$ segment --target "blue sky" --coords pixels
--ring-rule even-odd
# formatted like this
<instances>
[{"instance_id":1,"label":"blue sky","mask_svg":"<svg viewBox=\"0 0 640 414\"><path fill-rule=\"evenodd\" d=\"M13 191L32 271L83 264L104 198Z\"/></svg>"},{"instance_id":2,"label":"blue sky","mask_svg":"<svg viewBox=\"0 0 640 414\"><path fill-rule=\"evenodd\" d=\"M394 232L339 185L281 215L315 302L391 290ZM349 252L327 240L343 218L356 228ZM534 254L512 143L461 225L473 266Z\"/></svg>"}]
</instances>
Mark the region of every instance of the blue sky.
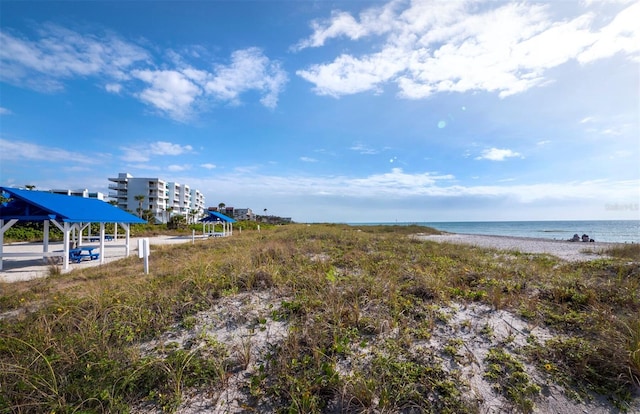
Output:
<instances>
[{"instance_id":1,"label":"blue sky","mask_svg":"<svg viewBox=\"0 0 640 414\"><path fill-rule=\"evenodd\" d=\"M83 188L107 193L108 179L121 172L185 183L204 192L208 205L226 204L289 217L301 222L442 221L586 219L640 219L640 1L509 2L505 1L194 1L80 1L42 2L1 0L0 11L0 186L36 185L36 189Z\"/></svg>"}]
</instances>

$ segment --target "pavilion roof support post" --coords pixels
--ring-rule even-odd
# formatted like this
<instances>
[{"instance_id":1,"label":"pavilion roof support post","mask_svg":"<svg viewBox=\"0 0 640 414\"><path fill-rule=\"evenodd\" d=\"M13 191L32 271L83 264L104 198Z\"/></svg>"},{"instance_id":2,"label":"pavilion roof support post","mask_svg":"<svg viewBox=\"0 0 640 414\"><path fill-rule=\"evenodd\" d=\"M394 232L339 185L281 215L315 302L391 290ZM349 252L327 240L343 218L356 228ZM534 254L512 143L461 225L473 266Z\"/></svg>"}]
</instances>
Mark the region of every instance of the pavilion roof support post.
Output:
<instances>
[{"instance_id":1,"label":"pavilion roof support post","mask_svg":"<svg viewBox=\"0 0 640 414\"><path fill-rule=\"evenodd\" d=\"M3 253L4 233L19 220L16 219L12 219L5 223L5 219L0 219L0 270L2 270L3 266Z\"/></svg>"},{"instance_id":2,"label":"pavilion roof support post","mask_svg":"<svg viewBox=\"0 0 640 414\"><path fill-rule=\"evenodd\" d=\"M72 225L74 229L74 239L76 242L76 247L82 246L83 244L83 236L84 230L90 223L85 224L81 222L82 223L76 223ZM76 228L77 230L77 239L75 239L76 233Z\"/></svg>"},{"instance_id":3,"label":"pavilion roof support post","mask_svg":"<svg viewBox=\"0 0 640 414\"><path fill-rule=\"evenodd\" d=\"M114 223L114 229L113 240L116 241L117 241L118 227L118 223Z\"/></svg>"},{"instance_id":4,"label":"pavilion roof support post","mask_svg":"<svg viewBox=\"0 0 640 414\"><path fill-rule=\"evenodd\" d=\"M129 224L125 223L120 223L120 225L124 228L125 232L125 257L128 257L130 254L130 228Z\"/></svg>"},{"instance_id":5,"label":"pavilion roof support post","mask_svg":"<svg viewBox=\"0 0 640 414\"><path fill-rule=\"evenodd\" d=\"M103 264L105 263L105 223L100 223L100 263Z\"/></svg>"},{"instance_id":6,"label":"pavilion roof support post","mask_svg":"<svg viewBox=\"0 0 640 414\"><path fill-rule=\"evenodd\" d=\"M64 249L63 258L63 269L68 271L69 267L69 261L70 239L72 227L75 229L75 227L70 225L68 222L63 222L63 251Z\"/></svg>"},{"instance_id":7,"label":"pavilion roof support post","mask_svg":"<svg viewBox=\"0 0 640 414\"><path fill-rule=\"evenodd\" d=\"M71 236L71 230L72 226L67 222L64 222L62 225L52 218L50 221L52 223L59 229L63 232L63 270L69 270L69 255Z\"/></svg>"}]
</instances>

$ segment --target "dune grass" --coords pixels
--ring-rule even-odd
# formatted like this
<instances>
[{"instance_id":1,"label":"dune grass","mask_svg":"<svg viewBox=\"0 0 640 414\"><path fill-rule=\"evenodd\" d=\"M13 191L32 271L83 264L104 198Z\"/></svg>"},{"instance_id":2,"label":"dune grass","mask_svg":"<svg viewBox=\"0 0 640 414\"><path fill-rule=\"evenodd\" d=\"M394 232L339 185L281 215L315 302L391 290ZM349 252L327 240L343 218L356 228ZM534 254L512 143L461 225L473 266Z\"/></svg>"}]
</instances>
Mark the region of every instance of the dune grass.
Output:
<instances>
[{"instance_id":1,"label":"dune grass","mask_svg":"<svg viewBox=\"0 0 640 414\"><path fill-rule=\"evenodd\" d=\"M137 257L39 280L0 285L0 412L126 412L143 403L175 411L188 389L212 391L223 388L229 376L249 363L249 345L233 359L227 345L206 337L202 346L180 347L157 345L155 353L143 352L140 346L177 327L190 328L198 312L210 309L223 297L268 290L282 299L271 317L288 322L288 335L246 379L246 409L261 407L276 412L368 411L397 412L411 410L438 413L477 413L480 403L466 397L468 388L458 372L448 369L445 361L461 357L465 344L452 340L442 352L414 345L425 344L438 326L449 322L443 308L452 304L483 303L497 310L509 310L532 325L546 327L556 335L544 343L532 338L516 355L539 370L546 379L569 389L578 398L586 398L591 391L607 396L624 410L640 377L640 265L637 260L610 258L570 264L545 255L515 254L471 247L414 240L407 235L434 231L416 226L289 225L261 232L245 231L234 236L181 245L153 248L149 275L144 275ZM497 388L519 413L532 411L538 388L504 347L488 355L486 376L500 378ZM508 369L515 374L501 377L500 369Z\"/></svg>"}]
</instances>

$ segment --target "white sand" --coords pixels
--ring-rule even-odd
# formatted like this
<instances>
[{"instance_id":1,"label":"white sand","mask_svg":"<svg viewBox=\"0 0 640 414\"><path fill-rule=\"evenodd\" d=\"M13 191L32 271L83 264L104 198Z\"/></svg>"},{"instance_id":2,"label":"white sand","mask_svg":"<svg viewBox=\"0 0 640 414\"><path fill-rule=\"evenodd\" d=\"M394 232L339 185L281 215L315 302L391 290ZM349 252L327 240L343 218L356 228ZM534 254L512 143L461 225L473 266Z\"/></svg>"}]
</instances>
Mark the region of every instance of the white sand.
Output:
<instances>
[{"instance_id":1,"label":"white sand","mask_svg":"<svg viewBox=\"0 0 640 414\"><path fill-rule=\"evenodd\" d=\"M41 257L35 256L25 257L3 257L3 268L0 272L0 282L13 282L29 280L48 276L50 264ZM105 241L105 251L101 253L99 248L93 250L104 256L104 264L125 258L125 243L123 238L115 241ZM3 244L3 253L39 253L43 251L42 243L24 243ZM173 244L191 242L193 236L156 236L148 238L151 245ZM71 263L68 271L101 265L100 260L85 260L79 263ZM137 256L138 238L131 237L130 242L130 255ZM49 252L59 251L63 250L62 242L54 242L49 244ZM98 247L100 243L92 242L83 244ZM196 235L195 240L203 240L203 235Z\"/></svg>"},{"instance_id":2,"label":"white sand","mask_svg":"<svg viewBox=\"0 0 640 414\"><path fill-rule=\"evenodd\" d=\"M597 259L603 257L602 251L608 248L618 245L617 243L585 242L573 242L557 240L533 238L498 236L463 234L444 234L442 235L417 235L416 237L422 240L472 245L485 248L492 248L500 250L512 251L516 251L524 253L545 254L549 254L568 261L585 261Z\"/></svg>"}]
</instances>

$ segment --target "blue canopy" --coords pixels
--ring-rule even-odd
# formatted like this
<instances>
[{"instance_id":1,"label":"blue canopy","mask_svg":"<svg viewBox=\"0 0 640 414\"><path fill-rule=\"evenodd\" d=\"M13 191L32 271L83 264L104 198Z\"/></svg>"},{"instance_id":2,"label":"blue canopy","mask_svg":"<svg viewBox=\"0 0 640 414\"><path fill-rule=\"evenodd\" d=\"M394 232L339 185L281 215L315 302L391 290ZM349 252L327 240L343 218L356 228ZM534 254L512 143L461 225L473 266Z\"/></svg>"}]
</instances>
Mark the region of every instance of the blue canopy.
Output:
<instances>
[{"instance_id":1,"label":"blue canopy","mask_svg":"<svg viewBox=\"0 0 640 414\"><path fill-rule=\"evenodd\" d=\"M123 223L134 224L147 222L138 217L101 200L58 194L42 191L34 191L5 187L0 187L0 194L11 200L0 204L0 219L8 220L15 219L22 221L36 221L53 220L71 223Z\"/></svg>"},{"instance_id":2,"label":"blue canopy","mask_svg":"<svg viewBox=\"0 0 640 414\"><path fill-rule=\"evenodd\" d=\"M218 223L222 222L233 223L237 222L236 220L220 213L213 211L208 211L209 214L210 215L200 220L201 222L206 223Z\"/></svg>"}]
</instances>

